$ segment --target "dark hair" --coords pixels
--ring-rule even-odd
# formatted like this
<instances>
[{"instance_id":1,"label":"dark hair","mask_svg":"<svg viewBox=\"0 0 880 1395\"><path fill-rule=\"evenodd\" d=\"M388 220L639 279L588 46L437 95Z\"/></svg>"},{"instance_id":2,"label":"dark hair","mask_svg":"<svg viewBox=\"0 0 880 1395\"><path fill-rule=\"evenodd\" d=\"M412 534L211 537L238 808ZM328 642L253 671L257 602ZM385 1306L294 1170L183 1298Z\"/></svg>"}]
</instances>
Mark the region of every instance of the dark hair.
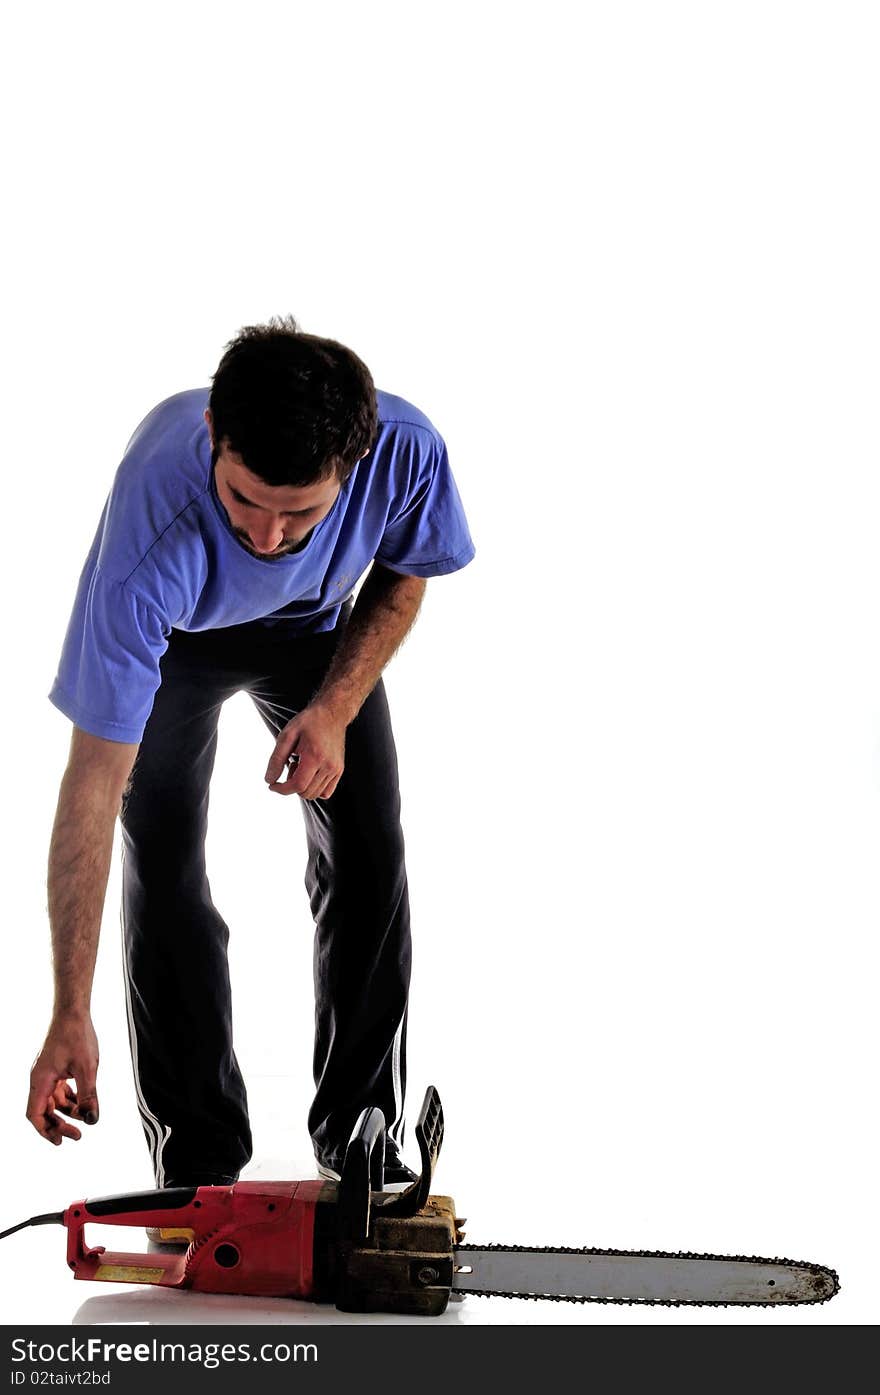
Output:
<instances>
[{"instance_id":1,"label":"dark hair","mask_svg":"<svg viewBox=\"0 0 880 1395\"><path fill-rule=\"evenodd\" d=\"M222 443L241 456L246 468L270 486L305 486L334 475L343 483L360 457L372 446L377 427L376 391L368 368L352 351L335 341L303 333L292 316L274 317L266 324L245 327L227 345L213 378L209 401L214 426L215 458Z\"/></svg>"}]
</instances>

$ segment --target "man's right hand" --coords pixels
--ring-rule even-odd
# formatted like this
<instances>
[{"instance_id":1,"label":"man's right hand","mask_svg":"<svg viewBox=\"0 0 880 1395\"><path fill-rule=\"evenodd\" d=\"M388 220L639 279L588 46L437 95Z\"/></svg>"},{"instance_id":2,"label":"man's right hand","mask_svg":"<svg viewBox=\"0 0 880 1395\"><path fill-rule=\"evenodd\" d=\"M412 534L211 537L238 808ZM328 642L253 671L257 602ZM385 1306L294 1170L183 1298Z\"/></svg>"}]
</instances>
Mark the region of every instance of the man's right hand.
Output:
<instances>
[{"instance_id":1,"label":"man's right hand","mask_svg":"<svg viewBox=\"0 0 880 1395\"><path fill-rule=\"evenodd\" d=\"M26 1116L38 1132L50 1142L59 1146L64 1138L81 1139L81 1131L59 1115L93 1124L98 1120L99 1109L96 1088L96 1077L99 1058L98 1042L89 1014L53 1019L44 1044L32 1068Z\"/></svg>"}]
</instances>

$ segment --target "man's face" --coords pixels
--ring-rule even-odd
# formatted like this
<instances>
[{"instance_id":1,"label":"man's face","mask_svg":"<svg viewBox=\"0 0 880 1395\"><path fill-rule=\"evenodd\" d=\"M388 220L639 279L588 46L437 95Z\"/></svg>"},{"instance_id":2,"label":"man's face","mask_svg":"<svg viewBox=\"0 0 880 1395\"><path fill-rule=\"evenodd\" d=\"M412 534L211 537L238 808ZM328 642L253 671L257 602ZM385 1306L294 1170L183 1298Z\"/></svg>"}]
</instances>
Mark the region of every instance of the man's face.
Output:
<instances>
[{"instance_id":1,"label":"man's face","mask_svg":"<svg viewBox=\"0 0 880 1395\"><path fill-rule=\"evenodd\" d=\"M309 486L270 486L249 471L238 454L228 449L225 440L218 452L214 438L210 413L207 409L205 416L211 438L217 492L236 536L243 547L253 555L267 560L279 558L298 550L317 524L330 512L341 487L336 475Z\"/></svg>"}]
</instances>

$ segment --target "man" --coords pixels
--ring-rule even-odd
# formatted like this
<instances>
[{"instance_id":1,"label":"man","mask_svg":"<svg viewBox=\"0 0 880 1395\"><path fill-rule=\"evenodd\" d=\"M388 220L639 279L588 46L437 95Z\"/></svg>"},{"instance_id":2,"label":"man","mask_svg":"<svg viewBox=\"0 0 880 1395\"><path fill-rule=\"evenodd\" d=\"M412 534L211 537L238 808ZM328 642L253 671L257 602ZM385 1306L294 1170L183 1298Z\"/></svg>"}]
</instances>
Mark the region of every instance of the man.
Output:
<instances>
[{"instance_id":1,"label":"man","mask_svg":"<svg viewBox=\"0 0 880 1395\"><path fill-rule=\"evenodd\" d=\"M386 1118L386 1181L400 1184L415 1176L401 1160L410 931L395 752L380 673L415 620L428 577L457 570L475 554L442 439L417 408L375 389L366 365L341 344L302 333L290 317L244 329L226 348L210 388L182 392L159 404L140 424L126 449L81 578L51 701L75 723L50 846L48 887L55 984L53 1020L32 1071L27 1116L39 1133L53 1143L82 1137L73 1120L96 1123L98 1046L88 1007L117 814L122 823L124 968L131 1050L138 1104L157 1185L227 1184L236 1178L252 1153L246 1093L233 1048L226 924L212 903L203 853L220 706L232 693L247 691L275 740L264 777L273 793L301 796L308 846L306 880L315 926L315 1096L307 1119L320 1175L337 1176L360 1110L377 1104ZM353 587L370 568L352 607Z\"/></svg>"}]
</instances>

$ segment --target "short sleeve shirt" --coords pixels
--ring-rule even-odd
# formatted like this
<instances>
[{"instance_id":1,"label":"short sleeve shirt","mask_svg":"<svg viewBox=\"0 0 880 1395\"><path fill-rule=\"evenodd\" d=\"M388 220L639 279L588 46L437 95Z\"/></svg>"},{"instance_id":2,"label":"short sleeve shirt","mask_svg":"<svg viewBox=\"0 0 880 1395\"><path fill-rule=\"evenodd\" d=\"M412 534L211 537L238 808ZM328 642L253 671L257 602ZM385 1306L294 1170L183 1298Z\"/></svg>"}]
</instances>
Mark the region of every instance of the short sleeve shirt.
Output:
<instances>
[{"instance_id":1,"label":"short sleeve shirt","mask_svg":"<svg viewBox=\"0 0 880 1395\"><path fill-rule=\"evenodd\" d=\"M373 561L402 574L429 578L462 568L474 557L474 548L444 442L426 416L402 398L378 392L379 428L374 445L345 482L329 513L313 529L302 549L274 559L255 558L237 539L216 490L208 430L203 416L210 394L205 388L181 392L157 405L139 425L125 450L81 576L50 700L78 726L103 738L136 744L141 739L160 680L160 663L172 629L197 631L253 622L288 625L292 632L306 634L332 629L354 586Z\"/></svg>"}]
</instances>

